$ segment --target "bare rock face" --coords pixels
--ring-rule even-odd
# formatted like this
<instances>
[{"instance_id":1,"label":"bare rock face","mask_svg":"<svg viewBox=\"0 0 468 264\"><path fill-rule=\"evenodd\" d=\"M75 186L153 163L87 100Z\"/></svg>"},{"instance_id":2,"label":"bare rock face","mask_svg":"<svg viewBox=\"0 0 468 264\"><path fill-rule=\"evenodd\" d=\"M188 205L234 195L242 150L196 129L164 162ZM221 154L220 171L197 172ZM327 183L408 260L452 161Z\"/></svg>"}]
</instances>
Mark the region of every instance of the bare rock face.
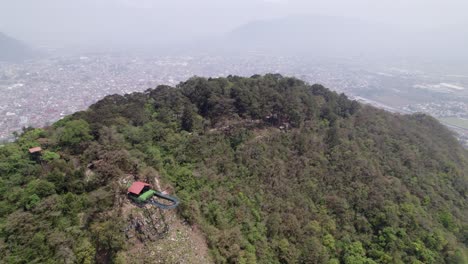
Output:
<instances>
[{"instance_id":1,"label":"bare rock face","mask_svg":"<svg viewBox=\"0 0 468 264\"><path fill-rule=\"evenodd\" d=\"M126 237L129 239L136 238L139 242L144 243L151 241L153 242L163 238L167 235L169 230L169 226L166 221L165 216L161 211L161 209L150 206L145 206L138 210L133 210L130 214L127 219L128 225L125 230Z\"/></svg>"},{"instance_id":2,"label":"bare rock face","mask_svg":"<svg viewBox=\"0 0 468 264\"><path fill-rule=\"evenodd\" d=\"M130 174L126 178L121 179L120 183L122 191L116 194L116 209L120 211L120 216L126 224L124 231L127 241L126 248L118 253L116 260L117 263L196 263L204 264L213 262L209 255L208 247L205 238L199 230L189 225L178 217L177 210L164 210L150 204L139 205L131 201L126 197L124 189L130 182L134 180ZM154 177L153 183L157 190L161 188L158 179Z\"/></svg>"},{"instance_id":3,"label":"bare rock face","mask_svg":"<svg viewBox=\"0 0 468 264\"><path fill-rule=\"evenodd\" d=\"M209 255L207 245L205 239L199 230L190 226L179 218L174 210L163 210L151 205L138 206L126 200L122 207L123 217L128 224L124 230L127 240L127 249L118 253L117 260L123 263L209 263L213 263Z\"/></svg>"}]
</instances>

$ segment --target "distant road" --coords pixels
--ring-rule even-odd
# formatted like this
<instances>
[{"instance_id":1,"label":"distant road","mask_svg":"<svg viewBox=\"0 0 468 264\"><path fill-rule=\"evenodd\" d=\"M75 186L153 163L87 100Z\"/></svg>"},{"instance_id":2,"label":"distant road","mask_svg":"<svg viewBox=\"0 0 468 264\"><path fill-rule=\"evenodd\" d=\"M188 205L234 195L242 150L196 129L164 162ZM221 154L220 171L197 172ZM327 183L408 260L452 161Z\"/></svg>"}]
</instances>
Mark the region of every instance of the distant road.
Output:
<instances>
[{"instance_id":1,"label":"distant road","mask_svg":"<svg viewBox=\"0 0 468 264\"><path fill-rule=\"evenodd\" d=\"M351 99L357 100L359 102L363 102L363 103L371 105L388 111L394 113L398 113L411 114L411 112L389 106L379 102L366 98L359 96L355 96L351 97L350 95Z\"/></svg>"},{"instance_id":2,"label":"distant road","mask_svg":"<svg viewBox=\"0 0 468 264\"><path fill-rule=\"evenodd\" d=\"M466 128L451 124L448 123L439 119L438 118L439 122L440 122L445 125L452 128L457 129L464 130L462 131L468 132L468 129Z\"/></svg>"},{"instance_id":3,"label":"distant road","mask_svg":"<svg viewBox=\"0 0 468 264\"><path fill-rule=\"evenodd\" d=\"M413 113L402 109L395 108L384 104L370 99L359 96L350 96L350 98L366 104L368 104L388 111L394 113L398 113L411 114ZM468 129L463 127L448 123L445 121L438 119L441 123L448 127L453 129L457 129L461 130L468 133Z\"/></svg>"}]
</instances>

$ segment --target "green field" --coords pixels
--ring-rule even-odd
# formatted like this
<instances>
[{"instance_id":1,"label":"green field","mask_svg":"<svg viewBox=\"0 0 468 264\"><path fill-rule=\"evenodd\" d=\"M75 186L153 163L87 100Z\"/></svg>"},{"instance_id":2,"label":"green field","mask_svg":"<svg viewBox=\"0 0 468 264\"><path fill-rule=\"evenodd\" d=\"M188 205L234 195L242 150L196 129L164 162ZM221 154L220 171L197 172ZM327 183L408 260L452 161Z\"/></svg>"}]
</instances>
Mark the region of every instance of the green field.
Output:
<instances>
[{"instance_id":1,"label":"green field","mask_svg":"<svg viewBox=\"0 0 468 264\"><path fill-rule=\"evenodd\" d=\"M460 127L467 129L468 129L468 119L454 118L440 118L441 121L446 123L452 125Z\"/></svg>"}]
</instances>

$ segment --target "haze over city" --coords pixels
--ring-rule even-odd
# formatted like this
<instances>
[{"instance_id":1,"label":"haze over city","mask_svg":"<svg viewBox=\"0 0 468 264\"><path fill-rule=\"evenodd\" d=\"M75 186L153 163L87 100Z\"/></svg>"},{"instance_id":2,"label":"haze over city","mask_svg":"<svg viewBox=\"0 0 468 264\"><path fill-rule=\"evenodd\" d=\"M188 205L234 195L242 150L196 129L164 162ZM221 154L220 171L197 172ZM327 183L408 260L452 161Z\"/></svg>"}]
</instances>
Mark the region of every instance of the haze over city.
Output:
<instances>
[{"instance_id":1,"label":"haze over city","mask_svg":"<svg viewBox=\"0 0 468 264\"><path fill-rule=\"evenodd\" d=\"M354 0L309 1L301 0L202 0L198 1L178 0L169 1L151 0L90 0L74 1L52 0L36 1L20 0L0 2L0 34L0 62L3 54L4 62L0 64L0 88L4 94L0 114L6 117L0 124L0 139L11 138L11 133L25 126L49 124L66 115L85 108L109 93L121 94L144 90L162 84L175 84L194 75L212 77L234 74L245 76L270 72L279 73L304 79L311 83L321 83L336 91L388 110L402 113L425 112L435 116L461 134L461 139L467 141L468 95L468 17L464 14L468 7L468 2L460 0L439 1L435 0L389 1Z\"/></svg>"},{"instance_id":2,"label":"haze over city","mask_svg":"<svg viewBox=\"0 0 468 264\"><path fill-rule=\"evenodd\" d=\"M0 30L31 45L58 48L98 48L146 47L150 45L159 45L191 43L195 40L220 37L243 25L254 21L275 19L293 16L327 16L343 19L357 19L376 27L387 26L400 33L433 34L433 40L437 40L442 32L465 30L468 26L468 19L465 12L468 8L468 2L461 0L414 0L410 1L398 0L383 0L378 2L369 0L342 0L320 1L292 0L203 0L196 1L184 0L163 1L159 0L84 0L80 1L46 0L42 1L21 0L17 1L2 1L0 11ZM306 38L321 36L302 36Z\"/></svg>"}]
</instances>

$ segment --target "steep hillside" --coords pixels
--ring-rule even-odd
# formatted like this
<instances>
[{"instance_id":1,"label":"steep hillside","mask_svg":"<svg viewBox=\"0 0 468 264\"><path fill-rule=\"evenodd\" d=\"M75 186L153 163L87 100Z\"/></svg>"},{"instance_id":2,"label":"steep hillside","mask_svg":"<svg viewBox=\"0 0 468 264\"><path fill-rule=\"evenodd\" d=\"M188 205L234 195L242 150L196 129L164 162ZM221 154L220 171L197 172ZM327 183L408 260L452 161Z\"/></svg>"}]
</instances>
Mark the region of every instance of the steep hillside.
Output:
<instances>
[{"instance_id":1,"label":"steep hillside","mask_svg":"<svg viewBox=\"0 0 468 264\"><path fill-rule=\"evenodd\" d=\"M0 147L0 254L4 263L53 263L58 262L97 263L208 263L467 263L468 229L468 154L458 143L450 132L433 118L425 115L396 115L359 104L318 85L308 85L299 80L278 75L256 76L249 78L234 77L213 79L193 78L175 87L162 86L139 93L107 96L88 109L61 120L49 128L27 130L15 143ZM128 183L135 180L145 181L178 197L182 201L177 211L162 211L148 205L141 207L129 202L126 193ZM40 157L29 156L28 148L41 146L43 151Z\"/></svg>"},{"instance_id":2,"label":"steep hillside","mask_svg":"<svg viewBox=\"0 0 468 264\"><path fill-rule=\"evenodd\" d=\"M0 61L18 61L30 58L33 54L32 50L25 45L19 41L4 34L0 32Z\"/></svg>"}]
</instances>

